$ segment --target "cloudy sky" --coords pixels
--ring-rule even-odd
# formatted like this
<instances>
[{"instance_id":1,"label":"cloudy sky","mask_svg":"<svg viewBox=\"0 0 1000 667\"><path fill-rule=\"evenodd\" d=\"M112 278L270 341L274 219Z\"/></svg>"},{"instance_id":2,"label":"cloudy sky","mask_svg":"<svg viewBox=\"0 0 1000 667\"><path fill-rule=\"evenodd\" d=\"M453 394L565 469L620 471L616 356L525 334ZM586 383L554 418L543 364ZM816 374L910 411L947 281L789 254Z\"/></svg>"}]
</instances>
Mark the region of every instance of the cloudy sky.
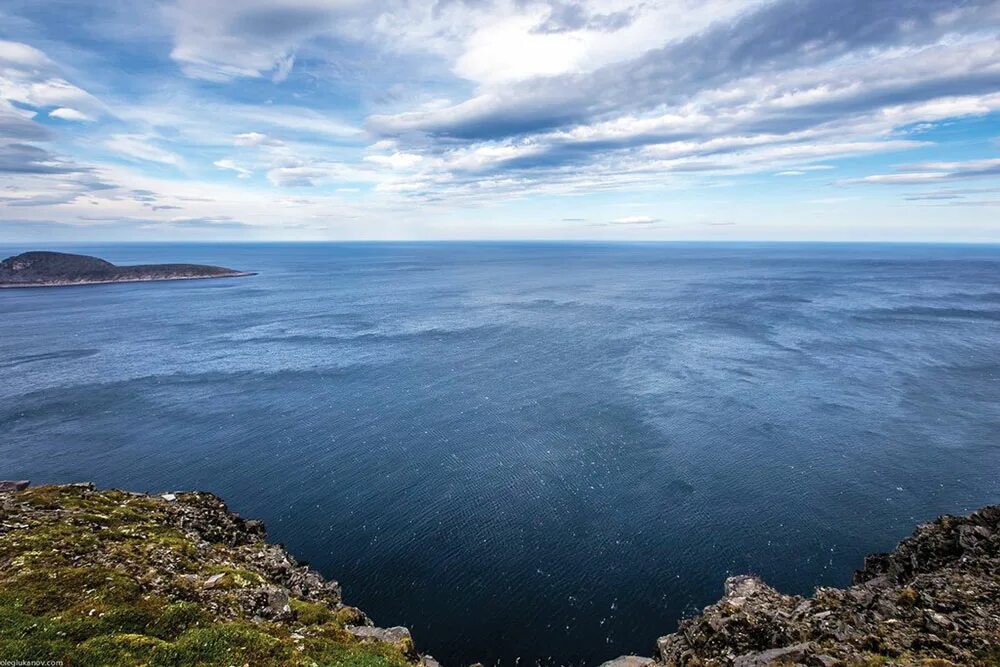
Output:
<instances>
[{"instance_id":1,"label":"cloudy sky","mask_svg":"<svg viewBox=\"0 0 1000 667\"><path fill-rule=\"evenodd\" d=\"M1000 241L1000 0L180 0L158 3L139 0L5 0L0 6L0 241L499 238Z\"/></svg>"}]
</instances>

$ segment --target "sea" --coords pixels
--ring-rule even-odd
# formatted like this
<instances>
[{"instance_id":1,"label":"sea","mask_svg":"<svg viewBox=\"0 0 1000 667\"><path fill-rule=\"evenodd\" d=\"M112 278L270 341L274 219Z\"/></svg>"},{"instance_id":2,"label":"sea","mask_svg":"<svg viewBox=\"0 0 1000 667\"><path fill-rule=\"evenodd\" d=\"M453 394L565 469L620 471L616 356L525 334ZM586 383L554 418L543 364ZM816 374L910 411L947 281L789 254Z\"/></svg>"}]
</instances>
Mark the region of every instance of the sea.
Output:
<instances>
[{"instance_id":1,"label":"sea","mask_svg":"<svg viewBox=\"0 0 1000 667\"><path fill-rule=\"evenodd\" d=\"M343 586L345 601L363 609L381 626L410 626L418 647L448 665L592 665L627 652L651 656L656 639L721 595L726 576L752 572L786 593L808 594L817 586L847 586L866 553L890 549L920 522L1000 501L1000 246L837 244L398 243L69 245L43 248L96 255L117 263L191 262L259 272L243 278L0 291L0 477L41 483L91 481L101 486L149 491L210 490L243 516L263 519L271 539ZM1 256L37 248L0 244Z\"/></svg>"}]
</instances>

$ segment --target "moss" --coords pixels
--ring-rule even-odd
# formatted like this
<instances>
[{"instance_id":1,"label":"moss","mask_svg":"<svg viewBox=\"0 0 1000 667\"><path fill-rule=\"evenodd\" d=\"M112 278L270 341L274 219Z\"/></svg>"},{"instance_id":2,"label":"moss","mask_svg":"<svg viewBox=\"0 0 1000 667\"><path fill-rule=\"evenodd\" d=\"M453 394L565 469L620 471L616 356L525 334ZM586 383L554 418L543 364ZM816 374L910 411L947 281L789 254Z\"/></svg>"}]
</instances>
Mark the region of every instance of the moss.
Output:
<instances>
[{"instance_id":1,"label":"moss","mask_svg":"<svg viewBox=\"0 0 1000 667\"><path fill-rule=\"evenodd\" d=\"M305 644L305 652L308 657L325 666L352 667L403 667L409 664L405 656L398 650L383 644L352 644L306 639Z\"/></svg>"},{"instance_id":2,"label":"moss","mask_svg":"<svg viewBox=\"0 0 1000 667\"><path fill-rule=\"evenodd\" d=\"M342 626L365 621L363 613L351 607L333 609L325 604L297 599L289 600L296 616L295 625L246 621L248 590L273 583L253 557L265 547L261 544L246 546L207 545L202 537L178 529L177 510L187 501L211 509L200 496L178 496L177 504L117 491L94 492L84 487L37 487L16 495L17 506L0 508L0 516L19 527L0 535L0 658L16 660L54 660L69 666L110 665L145 665L155 667L254 665L281 667L319 667L336 665L364 667L401 667L409 662L399 647L357 642ZM208 590L204 585L207 577L225 575ZM291 634L298 627L306 637Z\"/></svg>"},{"instance_id":3,"label":"moss","mask_svg":"<svg viewBox=\"0 0 1000 667\"><path fill-rule=\"evenodd\" d=\"M132 634L143 633L148 625L156 618L157 612L155 607L145 605L137 606L106 606L92 607L87 611L85 607L59 616L61 631L66 637L78 641L83 641L96 636L120 633Z\"/></svg>"},{"instance_id":4,"label":"moss","mask_svg":"<svg viewBox=\"0 0 1000 667\"><path fill-rule=\"evenodd\" d=\"M139 585L132 579L119 572L101 567L61 567L49 569L28 570L5 580L3 585L11 594L17 606L32 614L40 614L67 608L86 600L98 603L121 604L136 601L140 595Z\"/></svg>"},{"instance_id":5,"label":"moss","mask_svg":"<svg viewBox=\"0 0 1000 667\"><path fill-rule=\"evenodd\" d=\"M342 625L362 625L366 623L366 618L363 612L359 608L348 606L344 606L336 611L336 622Z\"/></svg>"},{"instance_id":6,"label":"moss","mask_svg":"<svg viewBox=\"0 0 1000 667\"><path fill-rule=\"evenodd\" d=\"M25 639L15 640L0 640L0 655L4 660L13 663L17 661L51 661L59 663L73 649L74 644L68 640L62 639L43 639L35 637Z\"/></svg>"},{"instance_id":7,"label":"moss","mask_svg":"<svg viewBox=\"0 0 1000 667\"><path fill-rule=\"evenodd\" d=\"M257 665L284 665L292 658L294 650L290 643L282 641L248 624L220 624L210 627L190 630L180 636L173 644L168 647L161 659L170 661L169 664L188 665L228 665L236 662Z\"/></svg>"},{"instance_id":8,"label":"moss","mask_svg":"<svg viewBox=\"0 0 1000 667\"><path fill-rule=\"evenodd\" d=\"M289 601L290 606L294 613L298 622L305 625L320 625L334 620L336 615L325 605L292 598Z\"/></svg>"},{"instance_id":9,"label":"moss","mask_svg":"<svg viewBox=\"0 0 1000 667\"><path fill-rule=\"evenodd\" d=\"M57 639L63 630L59 624L46 618L32 615L8 606L0 606L0 640L47 639Z\"/></svg>"},{"instance_id":10,"label":"moss","mask_svg":"<svg viewBox=\"0 0 1000 667\"><path fill-rule=\"evenodd\" d=\"M155 664L167 644L159 639L138 634L117 634L92 638L82 644L69 654L67 663L75 667L118 667L148 665Z\"/></svg>"},{"instance_id":11,"label":"moss","mask_svg":"<svg viewBox=\"0 0 1000 667\"><path fill-rule=\"evenodd\" d=\"M915 606L919 599L918 593L913 588L905 587L900 590L897 599L897 604L903 607L910 608Z\"/></svg>"},{"instance_id":12,"label":"moss","mask_svg":"<svg viewBox=\"0 0 1000 667\"><path fill-rule=\"evenodd\" d=\"M178 602L167 606L147 625L146 630L148 634L165 639L172 639L189 629L207 625L211 622L208 614L204 612L198 604L190 602Z\"/></svg>"}]
</instances>

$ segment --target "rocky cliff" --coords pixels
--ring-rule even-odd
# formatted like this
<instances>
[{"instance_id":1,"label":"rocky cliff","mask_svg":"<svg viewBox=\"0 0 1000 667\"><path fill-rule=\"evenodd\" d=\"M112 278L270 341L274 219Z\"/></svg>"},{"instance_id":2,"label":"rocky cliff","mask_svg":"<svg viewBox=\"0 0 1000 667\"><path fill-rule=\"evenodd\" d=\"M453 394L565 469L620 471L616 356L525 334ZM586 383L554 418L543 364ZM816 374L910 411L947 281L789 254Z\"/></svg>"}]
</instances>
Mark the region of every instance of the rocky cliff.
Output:
<instances>
[{"instance_id":1,"label":"rocky cliff","mask_svg":"<svg viewBox=\"0 0 1000 667\"><path fill-rule=\"evenodd\" d=\"M416 653L406 628L376 628L363 612L342 602L340 586L299 563L280 546L266 543L263 525L231 514L221 500L209 493L182 493L151 496L114 490L98 491L88 484L24 488L23 484L0 484L0 661L49 661L70 666L109 665L233 665L397 667L437 664Z\"/></svg>"},{"instance_id":2,"label":"rocky cliff","mask_svg":"<svg viewBox=\"0 0 1000 667\"><path fill-rule=\"evenodd\" d=\"M994 667L1000 664L1000 506L992 506L965 517L946 516L922 526L891 553L869 556L848 589L820 588L809 599L781 594L753 576L728 578L723 599L703 610L701 615L682 621L677 632L658 639L655 660L630 657L624 662L613 661L614 667L638 667L655 664L680 667L803 665L819 667L897 665L944 667L951 665Z\"/></svg>"},{"instance_id":3,"label":"rocky cliff","mask_svg":"<svg viewBox=\"0 0 1000 667\"><path fill-rule=\"evenodd\" d=\"M343 603L339 586L299 563L281 547L266 542L263 525L231 514L219 498L207 493L146 494L96 490L90 484L36 487L0 482L0 660L53 660L68 665L254 665L392 667L437 667L433 659L417 653L406 628L376 628L363 612ZM688 667L798 665L821 667L894 665L1000 667L1000 506L984 508L968 517L944 517L921 527L891 553L869 556L849 589L820 588L809 598L784 595L751 576L729 578L723 599L681 623L677 632L657 640L654 658L628 656L606 663L609 667Z\"/></svg>"},{"instance_id":4,"label":"rocky cliff","mask_svg":"<svg viewBox=\"0 0 1000 667\"><path fill-rule=\"evenodd\" d=\"M33 251L10 257L0 262L0 287L35 287L171 280L249 276L254 274L222 267L190 264L166 264L119 266L95 257L65 253L42 251Z\"/></svg>"}]
</instances>

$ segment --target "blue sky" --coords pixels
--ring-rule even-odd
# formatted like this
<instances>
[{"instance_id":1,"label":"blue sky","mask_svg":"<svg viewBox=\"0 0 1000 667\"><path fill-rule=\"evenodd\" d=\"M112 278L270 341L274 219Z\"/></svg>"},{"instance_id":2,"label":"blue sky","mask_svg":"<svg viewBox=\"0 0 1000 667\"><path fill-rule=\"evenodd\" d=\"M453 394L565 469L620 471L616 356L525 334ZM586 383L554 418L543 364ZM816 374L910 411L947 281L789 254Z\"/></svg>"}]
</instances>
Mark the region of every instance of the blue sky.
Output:
<instances>
[{"instance_id":1,"label":"blue sky","mask_svg":"<svg viewBox=\"0 0 1000 667\"><path fill-rule=\"evenodd\" d=\"M436 0L181 0L163 3L109 0L6 0L0 7L0 241L448 239L799 240L1000 242L1000 1L884 0Z\"/></svg>"}]
</instances>

